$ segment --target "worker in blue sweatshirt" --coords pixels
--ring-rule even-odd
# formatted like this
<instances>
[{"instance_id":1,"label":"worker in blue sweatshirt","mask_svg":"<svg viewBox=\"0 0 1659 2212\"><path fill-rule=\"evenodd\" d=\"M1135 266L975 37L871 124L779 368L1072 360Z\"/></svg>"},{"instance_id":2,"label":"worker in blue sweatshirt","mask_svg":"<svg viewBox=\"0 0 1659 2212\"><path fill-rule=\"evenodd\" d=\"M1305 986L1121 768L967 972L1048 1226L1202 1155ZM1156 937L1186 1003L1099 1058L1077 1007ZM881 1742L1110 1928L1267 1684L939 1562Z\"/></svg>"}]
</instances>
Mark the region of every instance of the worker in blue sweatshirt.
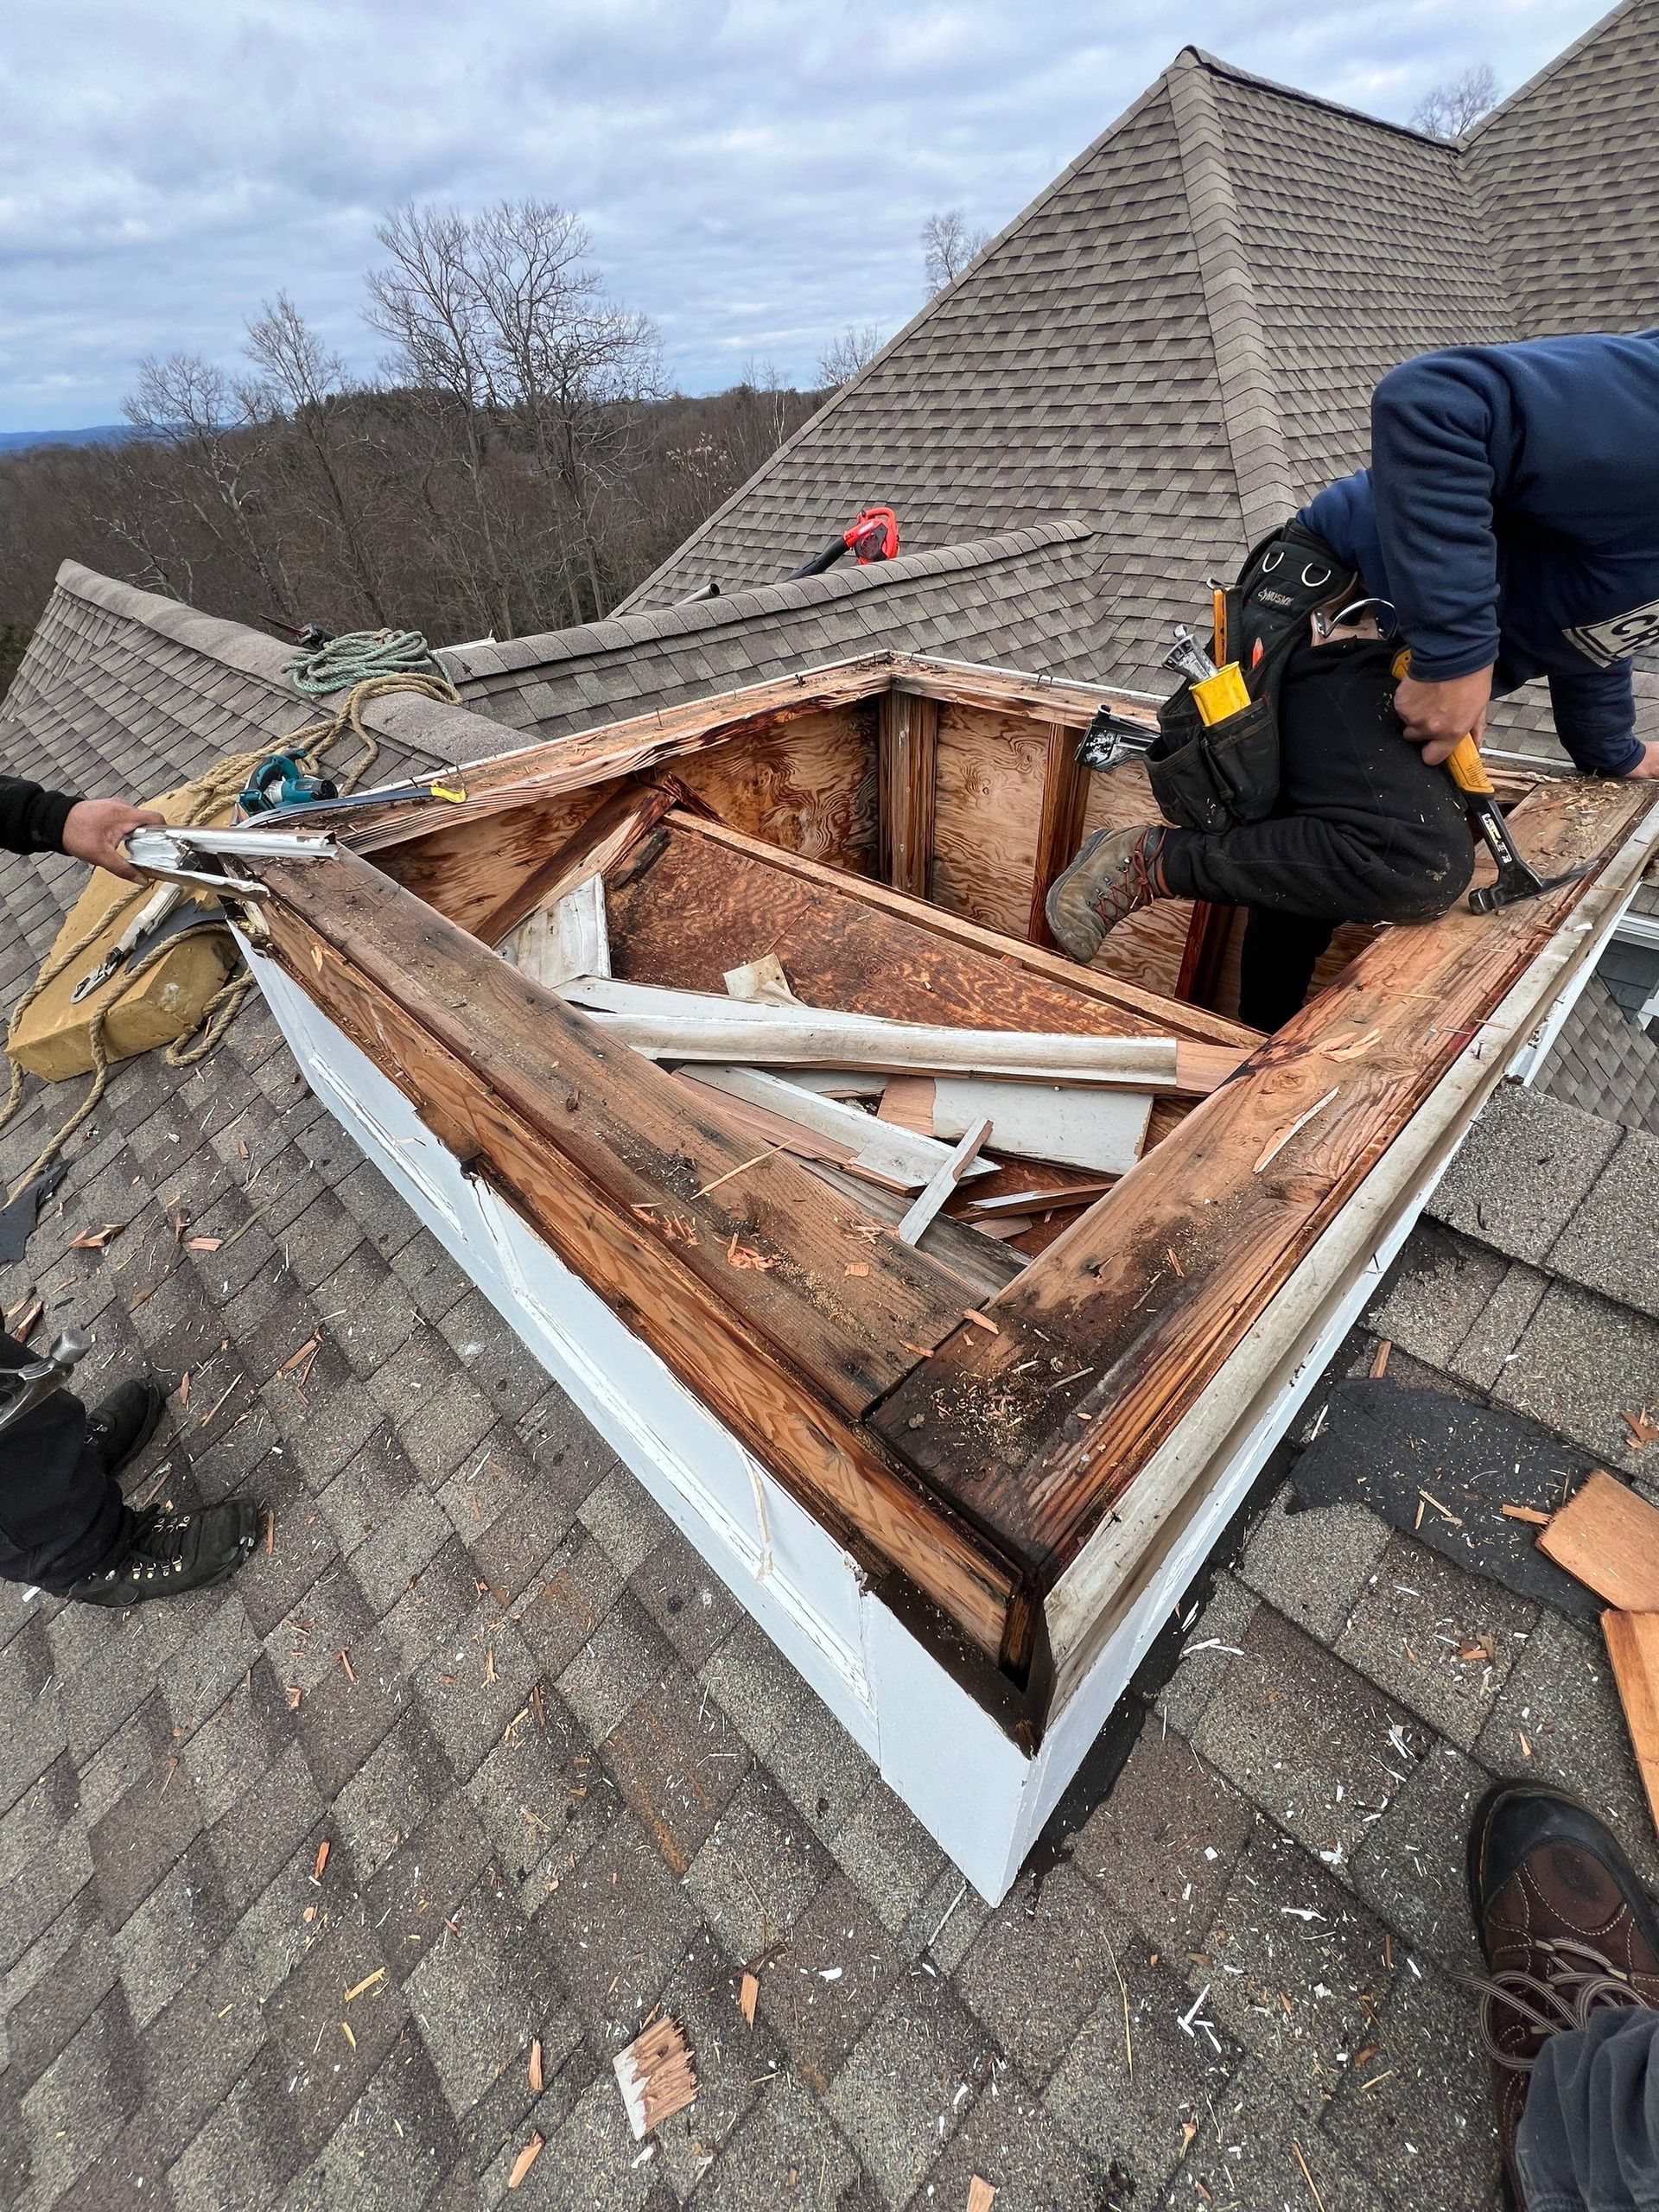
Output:
<instances>
[{"instance_id":1,"label":"worker in blue sweatshirt","mask_svg":"<svg viewBox=\"0 0 1659 2212\"><path fill-rule=\"evenodd\" d=\"M1581 772L1605 777L1659 778L1659 746L1637 737L1630 657L1659 646L1659 329L1630 335L1589 334L1452 350L1411 359L1385 376L1372 395L1372 467L1330 486L1252 555L1240 580L1245 665L1260 638L1286 645L1276 683L1280 783L1268 815L1220 829L1139 828L1096 833L1050 892L1050 927L1074 957L1092 959L1108 930L1155 898L1198 899L1249 908L1239 1012L1254 1025L1275 1028L1302 1004L1315 965L1338 923L1421 921L1446 912L1468 884L1474 851L1460 795L1442 765L1464 734L1483 738L1490 702L1535 677L1547 678L1558 736Z\"/></svg>"}]
</instances>

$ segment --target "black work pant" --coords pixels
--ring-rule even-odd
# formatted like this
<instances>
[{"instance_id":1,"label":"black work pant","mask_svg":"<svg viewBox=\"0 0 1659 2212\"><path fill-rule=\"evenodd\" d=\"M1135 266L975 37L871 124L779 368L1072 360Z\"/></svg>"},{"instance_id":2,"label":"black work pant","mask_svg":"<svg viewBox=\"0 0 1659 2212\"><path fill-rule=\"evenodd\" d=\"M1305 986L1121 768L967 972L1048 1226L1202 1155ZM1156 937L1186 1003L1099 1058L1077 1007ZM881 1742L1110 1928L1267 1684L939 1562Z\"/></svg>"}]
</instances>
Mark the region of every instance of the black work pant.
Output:
<instances>
[{"instance_id":1,"label":"black work pant","mask_svg":"<svg viewBox=\"0 0 1659 2212\"><path fill-rule=\"evenodd\" d=\"M1432 919L1448 910L1470 881L1474 850L1462 798L1444 766L1431 767L1405 735L1394 709L1393 645L1358 639L1293 649L1280 698L1281 792L1276 811L1262 822L1211 835L1174 829L1166 834L1160 858L1172 894L1249 908L1241 988L1240 1017L1259 1027L1277 1027L1301 1005L1315 964L1339 922L1408 922Z\"/></svg>"},{"instance_id":2,"label":"black work pant","mask_svg":"<svg viewBox=\"0 0 1659 2212\"><path fill-rule=\"evenodd\" d=\"M88 1442L86 1408L75 1395L61 1388L0 1433L0 1578L61 1593L87 1573L103 1570L121 1550L130 1531L132 1517L123 1502L121 1490ZM39 1356L0 1333L0 1367L19 1367Z\"/></svg>"}]
</instances>

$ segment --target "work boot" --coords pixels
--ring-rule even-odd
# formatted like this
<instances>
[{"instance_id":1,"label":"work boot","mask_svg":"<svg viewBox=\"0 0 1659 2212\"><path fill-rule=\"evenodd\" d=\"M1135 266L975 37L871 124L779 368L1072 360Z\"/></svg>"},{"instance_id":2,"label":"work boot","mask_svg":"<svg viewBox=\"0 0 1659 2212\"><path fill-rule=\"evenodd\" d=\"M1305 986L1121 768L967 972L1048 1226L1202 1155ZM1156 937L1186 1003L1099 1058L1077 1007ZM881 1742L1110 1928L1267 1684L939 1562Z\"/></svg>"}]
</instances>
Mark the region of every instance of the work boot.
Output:
<instances>
[{"instance_id":1,"label":"work boot","mask_svg":"<svg viewBox=\"0 0 1659 2212\"><path fill-rule=\"evenodd\" d=\"M251 1502L238 1500L172 1515L153 1506L141 1513L126 1546L109 1569L83 1578L63 1594L71 1599L123 1608L156 1598L174 1597L224 1582L252 1555L258 1536L259 1510Z\"/></svg>"},{"instance_id":2,"label":"work boot","mask_svg":"<svg viewBox=\"0 0 1659 2212\"><path fill-rule=\"evenodd\" d=\"M1524 2204L1515 2155L1516 2139L1534 2065L1546 2038L1561 2031L1582 2028L1593 2011L1607 2006L1659 2008L1659 1919L1611 1831L1588 1807L1564 1791L1518 1780L1495 1783L1476 1808L1468 1840L1466 1868L1471 1911L1490 1976L1459 1976L1482 1994L1481 2037L1489 2058L1505 2177L1516 2206Z\"/></svg>"},{"instance_id":3,"label":"work boot","mask_svg":"<svg viewBox=\"0 0 1659 2212\"><path fill-rule=\"evenodd\" d=\"M156 1382L147 1379L124 1383L101 1401L87 1417L87 1440L107 1474L114 1475L131 1461L151 1439L162 1419L166 1396Z\"/></svg>"},{"instance_id":4,"label":"work boot","mask_svg":"<svg viewBox=\"0 0 1659 2212\"><path fill-rule=\"evenodd\" d=\"M1045 911L1049 927L1061 947L1077 962L1088 962L1096 956L1109 930L1165 893L1158 882L1155 862L1165 836L1161 827L1132 826L1098 831L1086 841L1075 859L1055 880L1046 894Z\"/></svg>"}]
</instances>

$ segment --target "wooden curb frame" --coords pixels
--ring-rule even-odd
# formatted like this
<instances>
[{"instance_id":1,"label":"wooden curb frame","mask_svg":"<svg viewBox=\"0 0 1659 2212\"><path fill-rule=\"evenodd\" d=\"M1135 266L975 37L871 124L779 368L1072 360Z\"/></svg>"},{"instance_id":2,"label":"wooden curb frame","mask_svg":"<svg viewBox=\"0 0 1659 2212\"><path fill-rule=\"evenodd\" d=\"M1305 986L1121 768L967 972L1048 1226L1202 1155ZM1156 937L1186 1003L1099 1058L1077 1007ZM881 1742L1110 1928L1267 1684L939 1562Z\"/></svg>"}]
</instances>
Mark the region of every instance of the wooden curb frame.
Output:
<instances>
[{"instance_id":1,"label":"wooden curb frame","mask_svg":"<svg viewBox=\"0 0 1659 2212\"><path fill-rule=\"evenodd\" d=\"M1638 786L1574 785L1535 795L1518 820L1540 856L1600 855L1591 882L1486 922L1456 915L1424 931L1389 932L1321 1002L1255 1058L988 1306L1001 1334L947 1324L948 1290L914 1255L879 1293L909 1300L912 1354L885 1371L880 1330L850 1370L827 1351L802 1359L801 1307L773 1294L785 1281L799 1193L780 1167L773 1214L759 1188L707 1229L776 1237L780 1267L723 1284L699 1254L664 1244L617 1189L592 1129L576 1138L530 1109L555 1076L467 1027L474 980L435 1005L397 954L511 973L390 884L348 862L332 889L301 887L302 869L270 868L272 951L313 1004L419 1105L423 1122L613 1304L753 1454L757 1502L779 1478L861 1573L867 1692L873 1637L906 1683L880 1713L882 1769L988 1894L1003 1882L1165 1611L1312 1378L1332 1313L1369 1296L1377 1248L1401 1238L1471 1115L1626 903L1655 831L1651 797ZM922 684L1052 730L1082 726L1103 694L883 657L468 769L479 812L494 815L699 751L835 701L860 709L871 698L913 751L917 721L880 702ZM1178 1020L1211 1044L1237 1037L1232 1025L1112 980L787 852L766 855L783 874L836 893L1090 995L1109 1033L1140 1034ZM1226 1253L1193 1234L1166 1284L1094 1273L1085 1294L1066 1287L1146 1230L1219 1190L1235 1211L1215 1246L1243 1250L1257 1277L1224 1281ZM982 1390L1006 1396L1006 1370L1035 1357L1062 1385L1091 1351L1082 1386L1047 1391L1036 1425L1023 1407L1007 1481L963 1420L937 1421L943 1389L970 1414ZM519 1027L549 1025L559 1085L649 1107L647 1070L610 1065L578 1014L548 1015L533 985L514 980ZM970 1709L1003 1748L978 1734L982 1809L969 1819L934 1786L919 1718L961 1732ZM1462 1031L1402 1016L1414 963L1436 963L1469 997ZM1341 1141L1342 1096L1380 1023L1400 1039L1369 1089L1370 1125ZM1119 1415L1157 1343L1177 1354L1177 1389L1126 1427ZM689 1197L733 1159L715 1115L690 1133ZM1237 1225L1253 1212L1271 1218L1282 1256L1269 1268ZM843 1718L868 1709L849 1664L825 1692ZM1078 1486L1077 1436L1109 1437L1098 1480ZM562 1193L529 1189L538 1152L562 1160ZM683 1339L692 1311L726 1348L714 1363ZM413 825L367 823L362 842L391 854ZM882 840L894 871L918 868L910 831ZM640 1281L674 1287L655 1319L639 1309ZM896 1603L894 1566L941 1611ZM1040 1520L1046 1484L1065 1501L1061 1522ZM797 1632L767 1621L810 1673ZM912 780L904 802L911 823L925 812ZM440 835L454 842L461 810L446 809Z\"/></svg>"}]
</instances>

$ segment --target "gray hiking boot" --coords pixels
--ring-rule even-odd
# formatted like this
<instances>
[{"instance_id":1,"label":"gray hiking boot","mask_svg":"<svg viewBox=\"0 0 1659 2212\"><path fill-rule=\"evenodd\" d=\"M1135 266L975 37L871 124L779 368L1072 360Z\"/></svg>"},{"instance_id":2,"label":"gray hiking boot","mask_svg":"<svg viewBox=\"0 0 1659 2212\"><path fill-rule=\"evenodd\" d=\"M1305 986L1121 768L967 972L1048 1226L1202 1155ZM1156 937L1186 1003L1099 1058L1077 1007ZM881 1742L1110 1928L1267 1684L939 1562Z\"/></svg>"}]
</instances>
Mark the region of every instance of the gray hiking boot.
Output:
<instances>
[{"instance_id":1,"label":"gray hiking boot","mask_svg":"<svg viewBox=\"0 0 1659 2212\"><path fill-rule=\"evenodd\" d=\"M1154 866L1164 833L1159 826L1099 830L1086 841L1077 856L1050 887L1044 907L1049 927L1063 950L1080 963L1094 959L1109 930L1163 894L1157 883Z\"/></svg>"}]
</instances>

